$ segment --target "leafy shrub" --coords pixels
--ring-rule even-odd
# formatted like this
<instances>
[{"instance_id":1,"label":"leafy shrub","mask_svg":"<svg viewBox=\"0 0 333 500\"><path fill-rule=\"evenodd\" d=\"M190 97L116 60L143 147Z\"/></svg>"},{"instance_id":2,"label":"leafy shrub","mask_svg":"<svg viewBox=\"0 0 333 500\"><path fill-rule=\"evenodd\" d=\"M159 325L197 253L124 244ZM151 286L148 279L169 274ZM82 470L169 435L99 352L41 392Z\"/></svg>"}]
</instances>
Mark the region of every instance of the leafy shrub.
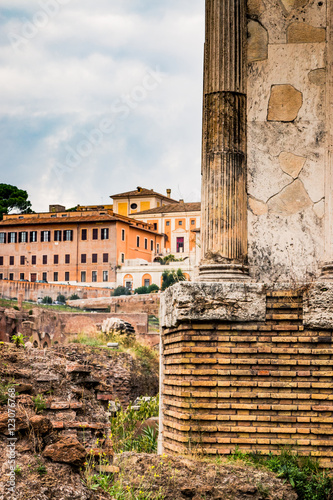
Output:
<instances>
[{"instance_id":1,"label":"leafy shrub","mask_svg":"<svg viewBox=\"0 0 333 500\"><path fill-rule=\"evenodd\" d=\"M142 435L137 435L137 432L139 425L149 418L158 416L159 410L159 399L157 395L149 401L142 402L139 410L134 410L130 403L129 407L125 410L121 408L117 413L115 417L111 418L111 429L113 446L116 453L127 451L132 451L148 453L156 453L157 449L157 432L155 429L148 427L143 431Z\"/></svg>"},{"instance_id":2,"label":"leafy shrub","mask_svg":"<svg viewBox=\"0 0 333 500\"><path fill-rule=\"evenodd\" d=\"M287 479L296 491L298 495L299 500L327 500L333 497L333 478L325 471L320 470L319 462L311 457L299 456L289 448L282 449L280 455L274 455L270 454L266 456L253 453L242 453L237 447L230 460L235 460L239 459L251 464L265 466L279 477Z\"/></svg>"},{"instance_id":3,"label":"leafy shrub","mask_svg":"<svg viewBox=\"0 0 333 500\"><path fill-rule=\"evenodd\" d=\"M158 291L161 289L157 286L159 285L153 284L151 284L148 288L148 292L151 293L157 291Z\"/></svg>"},{"instance_id":4,"label":"leafy shrub","mask_svg":"<svg viewBox=\"0 0 333 500\"><path fill-rule=\"evenodd\" d=\"M14 305L13 308L15 310L19 311L20 310L18 306Z\"/></svg>"},{"instance_id":5,"label":"leafy shrub","mask_svg":"<svg viewBox=\"0 0 333 500\"><path fill-rule=\"evenodd\" d=\"M75 293L71 295L69 299L70 300L78 300L81 298L76 294Z\"/></svg>"},{"instance_id":6,"label":"leafy shrub","mask_svg":"<svg viewBox=\"0 0 333 500\"><path fill-rule=\"evenodd\" d=\"M33 315L33 310L29 310L28 315L29 313L29 316Z\"/></svg>"},{"instance_id":7,"label":"leafy shrub","mask_svg":"<svg viewBox=\"0 0 333 500\"><path fill-rule=\"evenodd\" d=\"M141 287L140 287L136 289L135 289L134 293L137 294L147 294L149 293L148 288L149 287L143 286Z\"/></svg>"},{"instance_id":8,"label":"leafy shrub","mask_svg":"<svg viewBox=\"0 0 333 500\"><path fill-rule=\"evenodd\" d=\"M178 271L173 270L169 271L164 271L162 275L162 291L166 290L166 289L174 284L179 282L182 281L186 281L186 278L181 269L176 270Z\"/></svg>"},{"instance_id":9,"label":"leafy shrub","mask_svg":"<svg viewBox=\"0 0 333 500\"><path fill-rule=\"evenodd\" d=\"M52 302L53 302L51 297L47 296L46 296L42 299L42 303L45 304L52 304Z\"/></svg>"},{"instance_id":10,"label":"leafy shrub","mask_svg":"<svg viewBox=\"0 0 333 500\"><path fill-rule=\"evenodd\" d=\"M13 335L11 339L16 346L16 347L25 346L24 337L21 332L16 335Z\"/></svg>"},{"instance_id":11,"label":"leafy shrub","mask_svg":"<svg viewBox=\"0 0 333 500\"><path fill-rule=\"evenodd\" d=\"M63 304L67 303L66 302L66 297L64 295L60 294L57 297L57 302L59 302Z\"/></svg>"},{"instance_id":12,"label":"leafy shrub","mask_svg":"<svg viewBox=\"0 0 333 500\"><path fill-rule=\"evenodd\" d=\"M114 296L131 295L131 290L126 287L120 286L119 286L113 291L112 295Z\"/></svg>"}]
</instances>

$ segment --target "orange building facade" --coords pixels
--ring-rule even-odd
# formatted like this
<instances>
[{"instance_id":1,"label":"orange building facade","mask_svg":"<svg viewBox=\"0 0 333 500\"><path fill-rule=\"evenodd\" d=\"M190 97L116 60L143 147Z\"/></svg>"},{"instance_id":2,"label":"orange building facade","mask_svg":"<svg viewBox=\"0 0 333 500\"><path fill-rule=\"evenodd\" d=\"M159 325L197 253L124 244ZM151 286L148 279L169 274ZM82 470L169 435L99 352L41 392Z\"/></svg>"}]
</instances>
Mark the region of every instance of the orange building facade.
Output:
<instances>
[{"instance_id":1,"label":"orange building facade","mask_svg":"<svg viewBox=\"0 0 333 500\"><path fill-rule=\"evenodd\" d=\"M53 283L77 284L115 288L117 280L117 269L130 259L142 259L147 262L153 262L157 254L164 245L164 236L155 230L153 225L114 213L111 209L104 210L67 211L20 215L6 215L0 223L0 279L12 280L45 281Z\"/></svg>"}]
</instances>

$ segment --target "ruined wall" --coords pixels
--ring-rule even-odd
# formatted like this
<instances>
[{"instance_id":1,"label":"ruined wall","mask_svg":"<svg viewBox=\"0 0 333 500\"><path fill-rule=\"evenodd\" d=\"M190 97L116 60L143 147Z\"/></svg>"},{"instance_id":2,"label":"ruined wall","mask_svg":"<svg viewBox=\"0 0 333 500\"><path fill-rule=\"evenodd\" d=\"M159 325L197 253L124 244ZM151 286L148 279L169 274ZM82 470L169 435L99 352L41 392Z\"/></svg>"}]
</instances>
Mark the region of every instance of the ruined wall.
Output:
<instances>
[{"instance_id":1,"label":"ruined wall","mask_svg":"<svg viewBox=\"0 0 333 500\"><path fill-rule=\"evenodd\" d=\"M17 298L22 294L23 300L30 301L35 301L46 296L50 296L55 301L57 297L60 293L67 298L76 293L80 298L87 298L110 297L111 291L109 288L99 288L75 286L47 283L25 282L1 280L0 283L0 298L9 299Z\"/></svg>"},{"instance_id":2,"label":"ruined wall","mask_svg":"<svg viewBox=\"0 0 333 500\"><path fill-rule=\"evenodd\" d=\"M249 258L253 275L259 281L286 280L298 283L316 274L323 258L324 234L324 187L326 136L325 86L326 82L326 0L248 0L248 31L249 35L248 58L248 172Z\"/></svg>"}]
</instances>

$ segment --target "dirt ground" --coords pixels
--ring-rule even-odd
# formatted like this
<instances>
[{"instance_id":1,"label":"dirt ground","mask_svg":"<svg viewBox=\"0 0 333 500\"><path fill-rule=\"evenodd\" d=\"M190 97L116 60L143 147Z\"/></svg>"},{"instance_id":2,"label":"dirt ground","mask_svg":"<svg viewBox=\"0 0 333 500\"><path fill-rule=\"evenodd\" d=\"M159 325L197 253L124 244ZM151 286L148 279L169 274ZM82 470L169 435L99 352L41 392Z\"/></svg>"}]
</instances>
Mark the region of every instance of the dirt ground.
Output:
<instances>
[{"instance_id":1,"label":"dirt ground","mask_svg":"<svg viewBox=\"0 0 333 500\"><path fill-rule=\"evenodd\" d=\"M120 468L124 486L135 487L137 491L145 491L149 494L160 492L166 500L214 500L297 500L297 495L291 486L268 471L257 469L243 465L239 462L233 463L225 461L221 464L211 461L195 460L184 457L161 456L144 454L125 453L115 457L115 462Z\"/></svg>"}]
</instances>

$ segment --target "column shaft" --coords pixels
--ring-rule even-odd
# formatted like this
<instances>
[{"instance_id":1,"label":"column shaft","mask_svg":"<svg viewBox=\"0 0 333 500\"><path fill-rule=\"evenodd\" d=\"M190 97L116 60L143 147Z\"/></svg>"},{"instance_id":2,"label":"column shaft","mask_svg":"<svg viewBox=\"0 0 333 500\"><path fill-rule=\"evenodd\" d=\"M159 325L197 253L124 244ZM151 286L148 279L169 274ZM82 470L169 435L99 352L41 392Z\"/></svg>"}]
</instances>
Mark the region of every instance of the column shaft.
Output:
<instances>
[{"instance_id":1,"label":"column shaft","mask_svg":"<svg viewBox=\"0 0 333 500\"><path fill-rule=\"evenodd\" d=\"M246 121L246 0L206 0L206 30L204 70L203 135L202 160L202 260L200 270L201 279L205 281L216 281L236 275L244 275L247 258L247 231L246 158L247 154Z\"/></svg>"}]
</instances>

